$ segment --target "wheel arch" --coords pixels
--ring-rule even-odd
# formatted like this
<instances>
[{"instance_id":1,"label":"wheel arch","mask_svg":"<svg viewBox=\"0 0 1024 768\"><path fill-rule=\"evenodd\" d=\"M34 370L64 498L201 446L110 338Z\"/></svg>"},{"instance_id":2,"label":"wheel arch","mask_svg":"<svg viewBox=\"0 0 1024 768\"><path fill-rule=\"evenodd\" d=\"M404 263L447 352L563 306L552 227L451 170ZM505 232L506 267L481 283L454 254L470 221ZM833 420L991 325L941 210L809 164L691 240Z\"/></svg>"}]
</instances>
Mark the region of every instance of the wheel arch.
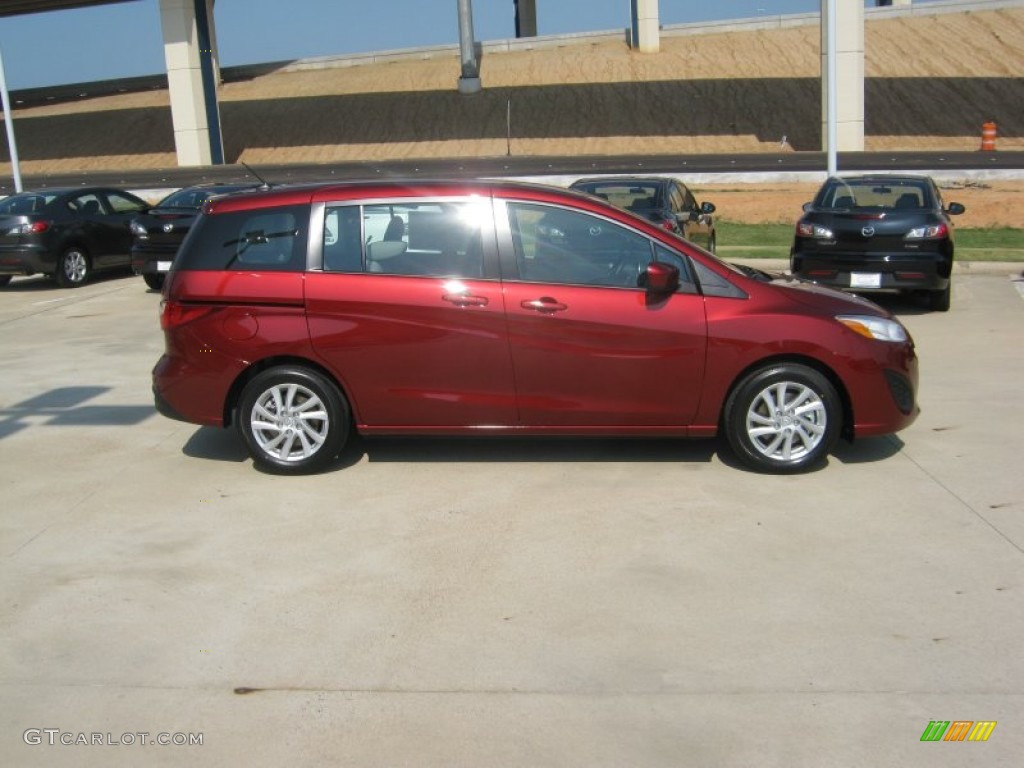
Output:
<instances>
[{"instance_id":1,"label":"wheel arch","mask_svg":"<svg viewBox=\"0 0 1024 768\"><path fill-rule=\"evenodd\" d=\"M354 424L355 420L352 401L342 383L325 366L309 358L298 356L281 355L265 358L257 361L241 372L232 384L224 401L223 420L224 427L232 427L235 422L235 414L244 389L251 380L264 371L275 367L284 366L304 367L312 370L325 378L335 386L348 405L350 418Z\"/></svg>"},{"instance_id":2,"label":"wheel arch","mask_svg":"<svg viewBox=\"0 0 1024 768\"><path fill-rule=\"evenodd\" d=\"M785 364L799 364L815 370L827 378L835 389L840 399L842 409L843 421L840 434L845 440L852 440L854 436L854 417L851 398L843 381L831 367L814 357L796 354L785 354L758 359L747 366L734 377L722 400L718 423L720 432L724 432L726 408L735 390L750 374L759 369Z\"/></svg>"}]
</instances>

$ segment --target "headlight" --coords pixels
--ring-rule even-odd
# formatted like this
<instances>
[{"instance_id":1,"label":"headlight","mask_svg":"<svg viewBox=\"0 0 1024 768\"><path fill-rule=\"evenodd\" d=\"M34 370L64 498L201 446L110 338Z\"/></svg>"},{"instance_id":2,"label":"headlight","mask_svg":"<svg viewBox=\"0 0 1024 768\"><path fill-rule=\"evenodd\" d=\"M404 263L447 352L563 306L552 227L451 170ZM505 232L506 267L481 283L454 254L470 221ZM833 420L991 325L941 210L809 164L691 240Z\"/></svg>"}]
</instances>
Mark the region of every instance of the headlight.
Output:
<instances>
[{"instance_id":1,"label":"headlight","mask_svg":"<svg viewBox=\"0 0 1024 768\"><path fill-rule=\"evenodd\" d=\"M876 316L864 315L841 315L835 317L838 321L855 332L867 338L883 341L894 342L904 342L908 340L908 335L904 327L898 322L894 320Z\"/></svg>"},{"instance_id":2,"label":"headlight","mask_svg":"<svg viewBox=\"0 0 1024 768\"><path fill-rule=\"evenodd\" d=\"M806 237L812 237L820 239L825 239L829 240L834 239L834 233L829 229L823 226L811 222L801 221L797 225L797 232L799 236Z\"/></svg>"}]
</instances>

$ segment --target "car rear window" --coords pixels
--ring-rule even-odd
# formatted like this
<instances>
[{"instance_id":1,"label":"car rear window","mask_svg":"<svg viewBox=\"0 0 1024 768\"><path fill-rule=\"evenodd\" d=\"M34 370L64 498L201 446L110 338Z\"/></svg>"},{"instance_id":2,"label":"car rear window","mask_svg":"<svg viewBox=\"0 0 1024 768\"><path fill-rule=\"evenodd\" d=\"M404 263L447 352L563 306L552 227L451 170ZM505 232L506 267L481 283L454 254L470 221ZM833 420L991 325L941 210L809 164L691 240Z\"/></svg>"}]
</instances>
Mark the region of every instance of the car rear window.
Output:
<instances>
[{"instance_id":1,"label":"car rear window","mask_svg":"<svg viewBox=\"0 0 1024 768\"><path fill-rule=\"evenodd\" d=\"M931 200L926 184L916 180L879 180L841 180L826 187L820 196L818 203L818 207L837 209L917 209L931 206Z\"/></svg>"},{"instance_id":2,"label":"car rear window","mask_svg":"<svg viewBox=\"0 0 1024 768\"><path fill-rule=\"evenodd\" d=\"M307 206L290 206L278 208L243 211L210 215L202 214L185 241L175 262L175 269L191 270L286 271L301 271L305 270L309 210Z\"/></svg>"}]
</instances>

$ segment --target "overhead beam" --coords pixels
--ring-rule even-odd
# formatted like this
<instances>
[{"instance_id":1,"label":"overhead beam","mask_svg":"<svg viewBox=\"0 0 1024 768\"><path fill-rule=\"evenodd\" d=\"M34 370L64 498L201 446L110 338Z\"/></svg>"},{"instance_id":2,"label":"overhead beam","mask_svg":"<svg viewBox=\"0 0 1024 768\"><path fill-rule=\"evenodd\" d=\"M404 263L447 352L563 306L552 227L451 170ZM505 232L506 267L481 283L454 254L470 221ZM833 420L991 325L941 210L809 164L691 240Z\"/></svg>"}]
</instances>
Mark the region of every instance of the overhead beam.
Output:
<instances>
[{"instance_id":1,"label":"overhead beam","mask_svg":"<svg viewBox=\"0 0 1024 768\"><path fill-rule=\"evenodd\" d=\"M125 2L136 2L140 0L4 0L0 6L0 17L5 17L79 8Z\"/></svg>"}]
</instances>

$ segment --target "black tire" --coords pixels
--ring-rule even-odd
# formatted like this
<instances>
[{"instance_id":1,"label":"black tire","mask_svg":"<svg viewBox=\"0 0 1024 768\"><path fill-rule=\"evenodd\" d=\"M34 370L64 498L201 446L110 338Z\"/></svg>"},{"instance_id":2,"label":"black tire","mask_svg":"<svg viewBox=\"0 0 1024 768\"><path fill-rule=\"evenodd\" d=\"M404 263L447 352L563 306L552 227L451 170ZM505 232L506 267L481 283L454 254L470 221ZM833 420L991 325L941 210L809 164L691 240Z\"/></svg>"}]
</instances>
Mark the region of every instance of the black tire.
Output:
<instances>
[{"instance_id":1,"label":"black tire","mask_svg":"<svg viewBox=\"0 0 1024 768\"><path fill-rule=\"evenodd\" d=\"M832 383L817 370L801 364L785 363L763 367L750 373L733 390L725 405L723 423L727 439L738 459L747 466L758 471L781 474L802 472L821 464L833 447L841 431L843 411L839 397Z\"/></svg>"},{"instance_id":2,"label":"black tire","mask_svg":"<svg viewBox=\"0 0 1024 768\"><path fill-rule=\"evenodd\" d=\"M12 280L12 275L0 275L0 288L7 286Z\"/></svg>"},{"instance_id":3,"label":"black tire","mask_svg":"<svg viewBox=\"0 0 1024 768\"><path fill-rule=\"evenodd\" d=\"M300 474L318 471L336 457L346 442L350 431L350 414L345 399L334 384L313 370L297 366L280 366L263 371L247 384L239 401L237 420L239 430L256 465L267 471L280 474Z\"/></svg>"},{"instance_id":4,"label":"black tire","mask_svg":"<svg viewBox=\"0 0 1024 768\"><path fill-rule=\"evenodd\" d=\"M57 267L54 277L59 286L65 288L78 287L87 281L91 272L89 257L85 250L77 246L72 246L62 253L57 263Z\"/></svg>"},{"instance_id":5,"label":"black tire","mask_svg":"<svg viewBox=\"0 0 1024 768\"><path fill-rule=\"evenodd\" d=\"M147 286L151 289L157 291L162 289L164 282L164 275L161 273L144 273L142 276Z\"/></svg>"},{"instance_id":6,"label":"black tire","mask_svg":"<svg viewBox=\"0 0 1024 768\"><path fill-rule=\"evenodd\" d=\"M950 309L951 299L951 288L952 280L947 281L947 287L943 290L931 291L928 295L928 306L932 311L945 312Z\"/></svg>"}]
</instances>

